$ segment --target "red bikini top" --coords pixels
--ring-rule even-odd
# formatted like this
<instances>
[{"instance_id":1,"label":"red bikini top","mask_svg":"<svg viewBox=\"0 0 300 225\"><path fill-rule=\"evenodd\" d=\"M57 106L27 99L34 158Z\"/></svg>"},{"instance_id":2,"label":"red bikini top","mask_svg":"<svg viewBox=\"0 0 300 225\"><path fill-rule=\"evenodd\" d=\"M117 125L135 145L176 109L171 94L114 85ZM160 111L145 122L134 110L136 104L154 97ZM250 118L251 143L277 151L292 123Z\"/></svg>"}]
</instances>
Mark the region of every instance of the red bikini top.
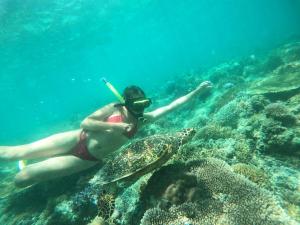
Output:
<instances>
[{"instance_id":1,"label":"red bikini top","mask_svg":"<svg viewBox=\"0 0 300 225\"><path fill-rule=\"evenodd\" d=\"M123 116L121 115L112 115L108 117L106 121L109 122L115 123L119 123L123 122Z\"/></svg>"},{"instance_id":2,"label":"red bikini top","mask_svg":"<svg viewBox=\"0 0 300 225\"><path fill-rule=\"evenodd\" d=\"M108 122L115 123L122 123L124 120L122 115L112 115L108 117L106 121ZM137 131L137 125L133 125L135 126L128 132L124 133L125 136L129 138L133 138Z\"/></svg>"}]
</instances>

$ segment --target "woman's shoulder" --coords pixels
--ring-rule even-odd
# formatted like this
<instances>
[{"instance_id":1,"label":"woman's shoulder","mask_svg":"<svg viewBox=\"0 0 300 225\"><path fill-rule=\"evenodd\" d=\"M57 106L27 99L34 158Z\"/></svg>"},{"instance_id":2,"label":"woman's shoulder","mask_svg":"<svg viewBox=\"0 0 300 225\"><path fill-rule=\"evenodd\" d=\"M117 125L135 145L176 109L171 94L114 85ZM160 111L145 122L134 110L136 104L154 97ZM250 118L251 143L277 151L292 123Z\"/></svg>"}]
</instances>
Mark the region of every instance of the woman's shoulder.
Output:
<instances>
[{"instance_id":1,"label":"woman's shoulder","mask_svg":"<svg viewBox=\"0 0 300 225\"><path fill-rule=\"evenodd\" d=\"M109 103L99 108L100 109L105 109L103 108L110 109L114 109L119 107L117 102L111 102L113 103Z\"/></svg>"},{"instance_id":2,"label":"woman's shoulder","mask_svg":"<svg viewBox=\"0 0 300 225\"><path fill-rule=\"evenodd\" d=\"M117 103L110 103L108 104L107 104L97 109L92 115L92 116L105 115L109 115L113 113L115 110L116 112L116 109L115 104Z\"/></svg>"},{"instance_id":3,"label":"woman's shoulder","mask_svg":"<svg viewBox=\"0 0 300 225\"><path fill-rule=\"evenodd\" d=\"M99 109L107 109L104 111L108 111L112 114L119 112L119 113L123 113L124 111L124 105L121 103L117 102L114 102L110 103L106 105Z\"/></svg>"}]
</instances>

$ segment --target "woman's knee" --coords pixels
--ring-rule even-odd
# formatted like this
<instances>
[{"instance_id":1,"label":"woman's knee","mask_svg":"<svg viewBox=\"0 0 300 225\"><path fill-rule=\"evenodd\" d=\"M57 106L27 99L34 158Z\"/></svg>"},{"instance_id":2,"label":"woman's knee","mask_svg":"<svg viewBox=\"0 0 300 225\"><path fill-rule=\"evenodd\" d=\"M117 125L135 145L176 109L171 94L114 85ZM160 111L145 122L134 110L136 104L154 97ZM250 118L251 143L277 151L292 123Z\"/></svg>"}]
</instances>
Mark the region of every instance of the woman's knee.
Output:
<instances>
[{"instance_id":1,"label":"woman's knee","mask_svg":"<svg viewBox=\"0 0 300 225\"><path fill-rule=\"evenodd\" d=\"M31 185L34 184L34 180L32 176L28 173L28 170L27 172L25 168L24 170L20 171L15 177L14 182L16 187L26 187Z\"/></svg>"}]
</instances>

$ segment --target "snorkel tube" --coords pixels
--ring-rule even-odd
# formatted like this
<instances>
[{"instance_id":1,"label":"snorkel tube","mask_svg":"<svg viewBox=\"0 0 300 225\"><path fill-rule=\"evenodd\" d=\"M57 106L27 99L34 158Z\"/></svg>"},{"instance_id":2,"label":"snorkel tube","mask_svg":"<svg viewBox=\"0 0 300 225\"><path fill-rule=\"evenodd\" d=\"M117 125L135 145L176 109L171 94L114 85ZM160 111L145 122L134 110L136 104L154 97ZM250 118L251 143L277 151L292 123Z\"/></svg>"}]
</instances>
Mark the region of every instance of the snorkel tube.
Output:
<instances>
[{"instance_id":1,"label":"snorkel tube","mask_svg":"<svg viewBox=\"0 0 300 225\"><path fill-rule=\"evenodd\" d=\"M125 104L125 100L124 99L120 94L114 87L114 86L103 77L102 80L105 84L112 92L118 99L122 104Z\"/></svg>"}]
</instances>

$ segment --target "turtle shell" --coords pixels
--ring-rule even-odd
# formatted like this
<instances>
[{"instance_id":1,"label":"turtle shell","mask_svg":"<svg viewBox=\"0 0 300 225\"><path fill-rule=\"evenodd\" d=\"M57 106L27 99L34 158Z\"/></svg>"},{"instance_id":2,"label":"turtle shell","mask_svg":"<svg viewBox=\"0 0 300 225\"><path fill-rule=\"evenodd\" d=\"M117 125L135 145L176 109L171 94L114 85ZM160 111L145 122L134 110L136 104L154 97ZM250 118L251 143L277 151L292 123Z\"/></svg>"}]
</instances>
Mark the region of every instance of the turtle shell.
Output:
<instances>
[{"instance_id":1,"label":"turtle shell","mask_svg":"<svg viewBox=\"0 0 300 225\"><path fill-rule=\"evenodd\" d=\"M172 155L185 143L194 136L196 130L192 129L186 129L183 131L177 133L173 135L155 135L134 141L120 151L117 156L107 162L98 173L98 177L101 177L101 184L112 183L118 181L128 181L137 178L146 174L158 168L171 158Z\"/></svg>"}]
</instances>

